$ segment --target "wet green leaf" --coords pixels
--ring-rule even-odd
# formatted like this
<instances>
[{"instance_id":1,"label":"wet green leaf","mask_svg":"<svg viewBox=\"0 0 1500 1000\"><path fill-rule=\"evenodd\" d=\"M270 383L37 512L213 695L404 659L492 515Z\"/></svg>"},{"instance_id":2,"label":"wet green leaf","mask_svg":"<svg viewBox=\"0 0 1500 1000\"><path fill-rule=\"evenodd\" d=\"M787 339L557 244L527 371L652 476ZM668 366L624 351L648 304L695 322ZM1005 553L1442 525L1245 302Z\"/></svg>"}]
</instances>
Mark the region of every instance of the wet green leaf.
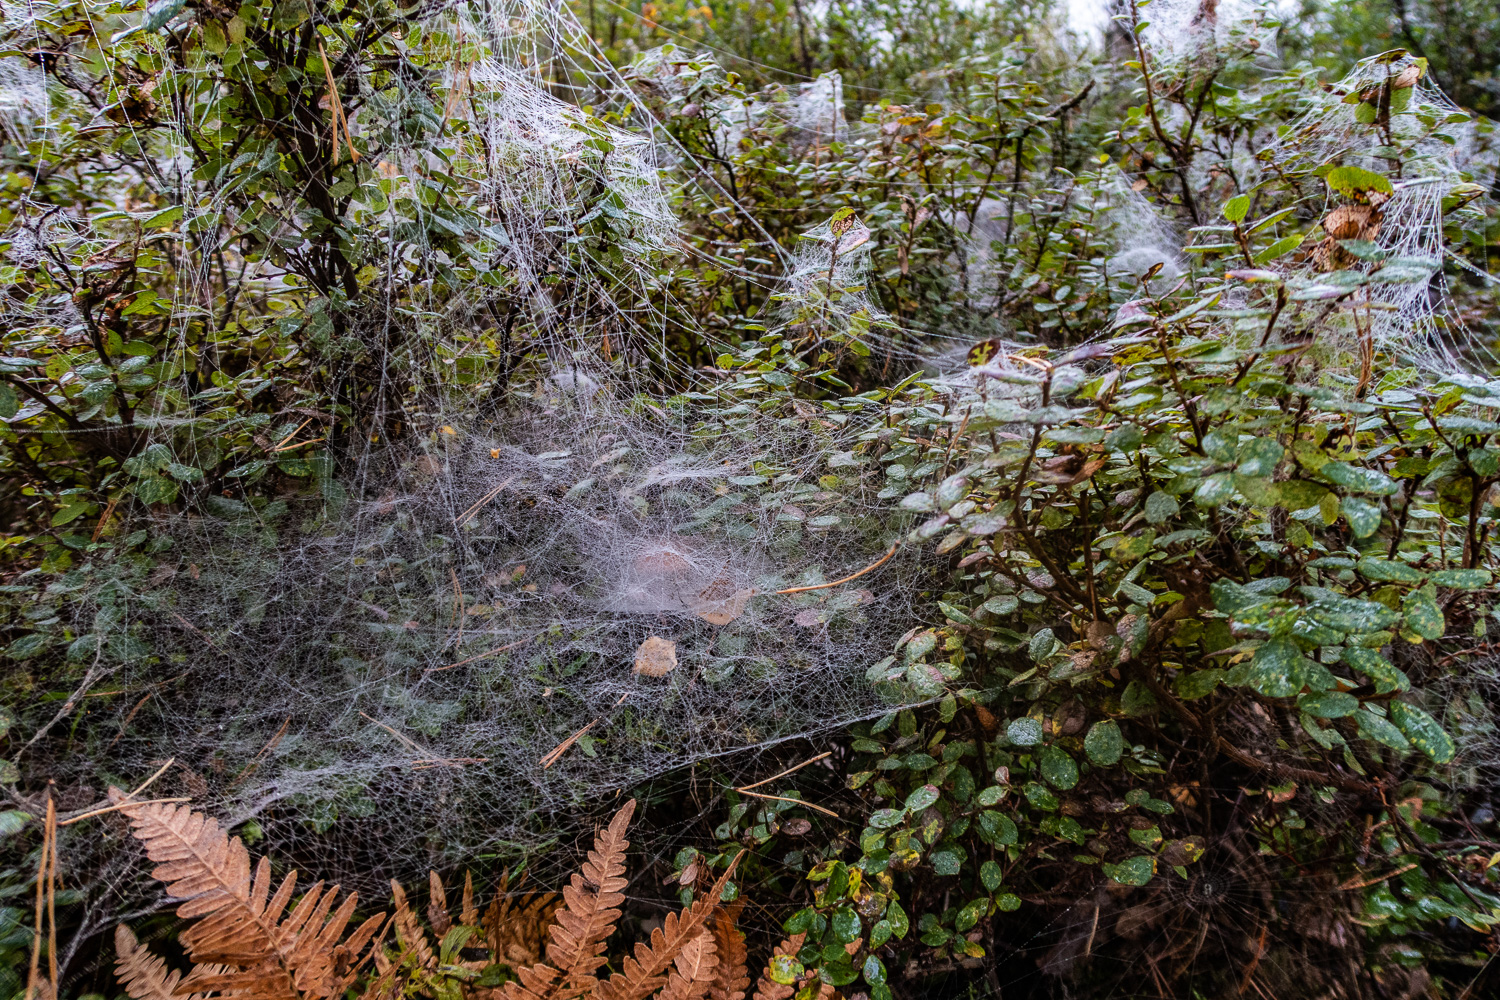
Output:
<instances>
[{"instance_id":1,"label":"wet green leaf","mask_svg":"<svg viewBox=\"0 0 1500 1000\"><path fill-rule=\"evenodd\" d=\"M1399 484L1384 473L1343 462L1336 461L1325 464L1319 471L1320 475L1332 482L1353 492L1383 495L1393 495L1399 491Z\"/></svg>"},{"instance_id":2,"label":"wet green leaf","mask_svg":"<svg viewBox=\"0 0 1500 1000\"><path fill-rule=\"evenodd\" d=\"M1452 739L1435 719L1422 709L1399 701L1392 701L1389 706L1390 720L1415 746L1435 762L1441 764L1451 761L1457 750Z\"/></svg>"},{"instance_id":3,"label":"wet green leaf","mask_svg":"<svg viewBox=\"0 0 1500 1000\"><path fill-rule=\"evenodd\" d=\"M1406 627L1425 639L1434 640L1442 638L1446 630L1446 625L1443 613L1432 596L1425 590L1417 590L1409 593L1403 602Z\"/></svg>"},{"instance_id":4,"label":"wet green leaf","mask_svg":"<svg viewBox=\"0 0 1500 1000\"><path fill-rule=\"evenodd\" d=\"M1359 573L1369 579L1378 581L1416 584L1422 582L1423 574L1414 568L1402 562L1379 557L1365 557L1358 561L1356 568Z\"/></svg>"},{"instance_id":5,"label":"wet green leaf","mask_svg":"<svg viewBox=\"0 0 1500 1000\"><path fill-rule=\"evenodd\" d=\"M1359 647L1348 647L1341 652L1342 660L1351 667L1375 681L1377 693L1381 694L1409 690L1410 682L1406 675L1383 657L1375 649Z\"/></svg>"},{"instance_id":6,"label":"wet green leaf","mask_svg":"<svg viewBox=\"0 0 1500 1000\"><path fill-rule=\"evenodd\" d=\"M1153 524L1160 524L1164 523L1177 515L1180 509L1180 504L1176 498L1162 491L1157 491L1148 496L1144 505L1144 512L1147 522Z\"/></svg>"},{"instance_id":7,"label":"wet green leaf","mask_svg":"<svg viewBox=\"0 0 1500 1000\"><path fill-rule=\"evenodd\" d=\"M940 796L940 792L936 785L926 784L909 793L904 805L905 810L910 813L917 813L923 811L937 802Z\"/></svg>"},{"instance_id":8,"label":"wet green leaf","mask_svg":"<svg viewBox=\"0 0 1500 1000\"><path fill-rule=\"evenodd\" d=\"M1366 710L1362 709L1355 713L1356 726L1360 735L1404 753L1410 750L1410 743L1398 728L1386 719Z\"/></svg>"},{"instance_id":9,"label":"wet green leaf","mask_svg":"<svg viewBox=\"0 0 1500 1000\"><path fill-rule=\"evenodd\" d=\"M1366 538L1372 535L1379 529L1382 513L1379 505L1353 496L1345 496L1341 502L1342 512L1355 538Z\"/></svg>"},{"instance_id":10,"label":"wet green leaf","mask_svg":"<svg viewBox=\"0 0 1500 1000\"><path fill-rule=\"evenodd\" d=\"M1155 863L1153 858L1142 855L1124 860L1116 864L1105 863L1100 867L1108 877L1121 884L1135 886L1146 885L1155 874Z\"/></svg>"},{"instance_id":11,"label":"wet green leaf","mask_svg":"<svg viewBox=\"0 0 1500 1000\"><path fill-rule=\"evenodd\" d=\"M1257 648L1252 658L1247 675L1247 682L1263 695L1275 698L1290 697L1304 686L1307 662L1300 648L1295 641L1289 638L1275 638Z\"/></svg>"},{"instance_id":12,"label":"wet green leaf","mask_svg":"<svg viewBox=\"0 0 1500 1000\"><path fill-rule=\"evenodd\" d=\"M1120 760L1124 747L1124 740L1118 725L1114 720L1105 719L1095 723L1090 728L1084 740L1084 749L1090 761L1099 766L1112 766Z\"/></svg>"},{"instance_id":13,"label":"wet green leaf","mask_svg":"<svg viewBox=\"0 0 1500 1000\"><path fill-rule=\"evenodd\" d=\"M1331 691L1322 693L1303 695L1298 700L1298 708L1309 715L1319 718L1341 718L1352 714L1359 708L1359 700L1352 695L1342 692Z\"/></svg>"},{"instance_id":14,"label":"wet green leaf","mask_svg":"<svg viewBox=\"0 0 1500 1000\"><path fill-rule=\"evenodd\" d=\"M1007 727L1007 737L1012 744L1019 746L1031 746L1041 743L1043 738L1043 729L1041 723L1028 717L1021 717L1010 722Z\"/></svg>"},{"instance_id":15,"label":"wet green leaf","mask_svg":"<svg viewBox=\"0 0 1500 1000\"><path fill-rule=\"evenodd\" d=\"M1069 790L1077 785L1079 778L1077 766L1072 757L1059 747L1050 745L1043 748L1040 753L1039 764L1041 776L1052 786L1061 790Z\"/></svg>"}]
</instances>

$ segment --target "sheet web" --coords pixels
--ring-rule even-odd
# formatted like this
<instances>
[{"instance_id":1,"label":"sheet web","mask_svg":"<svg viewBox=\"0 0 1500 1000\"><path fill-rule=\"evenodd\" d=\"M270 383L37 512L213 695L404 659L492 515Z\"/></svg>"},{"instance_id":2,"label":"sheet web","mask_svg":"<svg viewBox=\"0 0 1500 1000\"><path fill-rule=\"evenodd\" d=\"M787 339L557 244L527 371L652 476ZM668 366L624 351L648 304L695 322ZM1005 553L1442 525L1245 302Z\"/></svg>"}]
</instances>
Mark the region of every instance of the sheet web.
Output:
<instances>
[{"instance_id":1,"label":"sheet web","mask_svg":"<svg viewBox=\"0 0 1500 1000\"><path fill-rule=\"evenodd\" d=\"M147 531L153 558L93 566L74 624L78 633L129 633L92 655L101 680L134 696L92 713L69 753L37 764L82 798L109 782L130 788L170 758L174 763L152 791L192 797L201 808L268 836L265 844L318 876L377 891L387 877L412 881L463 858L513 859L586 828L615 795L698 763L725 779L801 751L807 739L899 706L864 676L922 617L917 600L927 572L902 553L846 586L819 588L885 557L912 515L895 509L881 469L851 452L859 436L886 416L879 405L772 407L671 360L655 270L684 251L662 166L682 154L662 147L651 128L604 123L605 109L628 110L633 96L561 5L525 2L438 10L423 25L464 41L447 83L451 111L473 125L443 166L478 192L483 224L464 236L505 280L503 297L490 279L455 280L449 249L406 231L389 247L388 268L411 296L353 333L398 345L365 380L399 403L405 434L394 442L375 432L339 470L292 448L322 433L318 419L291 410L257 432L277 452L244 475L299 460L322 492L262 502L212 495L183 515L153 521L138 512L119 532ZM830 286L794 276L777 289L778 315L838 327L860 308L865 258L851 249ZM519 365L504 387L461 383L454 360L479 349L484 328ZM599 207L627 252L604 257L573 242L567 211ZM387 145L380 168L397 198L436 165L431 150ZM140 414L162 450L206 447L189 418ZM178 285L180 350L189 351L191 313L213 290L185 270ZM409 95L369 95L355 130L373 130L409 111ZM223 193L209 190L184 208L189 219L231 212ZM129 872L76 852L77 872L112 883ZM168 167L182 161L164 139L153 151ZM663 373L692 390L667 396ZM126 905L122 884L100 896ZM32 238L61 239L56 223Z\"/></svg>"}]
</instances>

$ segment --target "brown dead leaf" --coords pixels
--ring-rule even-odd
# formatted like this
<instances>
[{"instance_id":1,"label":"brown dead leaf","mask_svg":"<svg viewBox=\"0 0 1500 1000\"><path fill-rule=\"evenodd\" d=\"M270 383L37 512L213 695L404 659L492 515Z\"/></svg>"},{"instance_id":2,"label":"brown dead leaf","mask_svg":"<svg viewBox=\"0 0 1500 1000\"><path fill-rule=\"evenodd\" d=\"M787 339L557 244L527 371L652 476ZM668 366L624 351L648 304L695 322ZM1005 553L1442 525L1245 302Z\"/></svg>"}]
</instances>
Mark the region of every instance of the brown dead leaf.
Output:
<instances>
[{"instance_id":1,"label":"brown dead leaf","mask_svg":"<svg viewBox=\"0 0 1500 1000\"><path fill-rule=\"evenodd\" d=\"M637 650L634 662L634 672L639 675L654 677L661 677L671 672L677 665L676 647L674 642L653 635L647 638Z\"/></svg>"},{"instance_id":2,"label":"brown dead leaf","mask_svg":"<svg viewBox=\"0 0 1500 1000\"><path fill-rule=\"evenodd\" d=\"M741 616L754 593L753 589L743 589L722 600L705 605L697 612L699 616L710 624L717 626L726 625Z\"/></svg>"}]
</instances>

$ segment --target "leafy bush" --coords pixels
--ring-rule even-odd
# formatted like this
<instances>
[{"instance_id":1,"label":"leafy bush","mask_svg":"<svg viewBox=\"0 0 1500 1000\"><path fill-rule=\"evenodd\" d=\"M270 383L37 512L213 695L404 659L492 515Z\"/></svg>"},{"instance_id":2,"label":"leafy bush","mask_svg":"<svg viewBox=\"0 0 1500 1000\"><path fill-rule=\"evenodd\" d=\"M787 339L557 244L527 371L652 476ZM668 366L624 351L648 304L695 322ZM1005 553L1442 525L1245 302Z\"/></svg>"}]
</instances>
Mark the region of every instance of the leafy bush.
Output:
<instances>
[{"instance_id":1,"label":"leafy bush","mask_svg":"<svg viewBox=\"0 0 1500 1000\"><path fill-rule=\"evenodd\" d=\"M798 985L913 996L935 975L1074 978L1078 990L1317 993L1349 966L1361 995L1391 996L1476 978L1499 911L1493 866L1495 522L1500 474L1496 340L1492 131L1433 86L1451 63L1386 50L1324 84L1314 63L1275 59L1272 15L1158 2L1121 10L1102 56L1082 56L1038 10L760 4L505 9L375 3L136 5L85 1L39 9L4 64L45 101L5 114L6 326L0 371L5 506L6 752L5 893L35 893L37 815L87 812L95 785L181 746L184 790L232 808L278 860L312 848L335 869L400 841L391 864L481 849L530 855L605 790L634 784L691 818L673 783L723 782L705 837L683 833L672 877L727 864L748 844L744 875L793 936ZM629 524L719 552L746 588L672 584L677 605L563 615ZM81 899L113 900L106 850L64 837L61 963L69 974L105 925ZM690 625L648 707L595 704L611 669L635 692L627 654L683 610ZM8 906L0 952L18 990L38 941ZM446 808L389 824L381 804L415 801L434 778ZM783 777L804 746L854 718L828 757ZM392 715L378 741L351 727L356 704ZM207 658L243 689L225 693L191 674ZM754 794L758 774L779 774L781 797ZM504 710L524 738L490 739ZM1289 52L1323 45L1299 26Z\"/></svg>"}]
</instances>

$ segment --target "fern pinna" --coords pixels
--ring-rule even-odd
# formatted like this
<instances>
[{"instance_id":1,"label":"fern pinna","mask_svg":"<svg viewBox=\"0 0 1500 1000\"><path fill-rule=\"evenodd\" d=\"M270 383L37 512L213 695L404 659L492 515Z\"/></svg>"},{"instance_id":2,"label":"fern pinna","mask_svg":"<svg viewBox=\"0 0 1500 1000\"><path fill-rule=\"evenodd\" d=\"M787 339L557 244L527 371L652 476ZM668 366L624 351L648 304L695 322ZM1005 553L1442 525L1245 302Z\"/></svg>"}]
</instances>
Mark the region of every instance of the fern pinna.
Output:
<instances>
[{"instance_id":1,"label":"fern pinna","mask_svg":"<svg viewBox=\"0 0 1500 1000\"><path fill-rule=\"evenodd\" d=\"M117 978L133 1000L228 997L238 1000L328 1000L359 987L363 1000L390 1000L415 995L451 1000L745 1000L750 984L744 935L735 925L743 902L719 902L738 858L707 892L613 962L606 951L624 903L626 831L636 805L631 799L599 833L583 867L560 893L508 893L508 879L481 918L474 902L472 879L466 879L456 924L441 879L432 872L426 921L438 938L436 948L401 886L393 881L394 915L377 914L348 930L358 899L352 892L336 907L340 888L315 883L288 912L298 873L288 874L272 895L270 861L263 857L253 870L241 838L230 838L218 822L185 806L161 803L130 804L114 789L114 796L171 896L183 900L177 915L195 921L178 936L193 966L186 976L171 970L123 925L116 932ZM797 992L834 1000L836 991L803 973L795 957L803 942L801 934L781 942L758 982L752 1000L786 1000Z\"/></svg>"}]
</instances>

